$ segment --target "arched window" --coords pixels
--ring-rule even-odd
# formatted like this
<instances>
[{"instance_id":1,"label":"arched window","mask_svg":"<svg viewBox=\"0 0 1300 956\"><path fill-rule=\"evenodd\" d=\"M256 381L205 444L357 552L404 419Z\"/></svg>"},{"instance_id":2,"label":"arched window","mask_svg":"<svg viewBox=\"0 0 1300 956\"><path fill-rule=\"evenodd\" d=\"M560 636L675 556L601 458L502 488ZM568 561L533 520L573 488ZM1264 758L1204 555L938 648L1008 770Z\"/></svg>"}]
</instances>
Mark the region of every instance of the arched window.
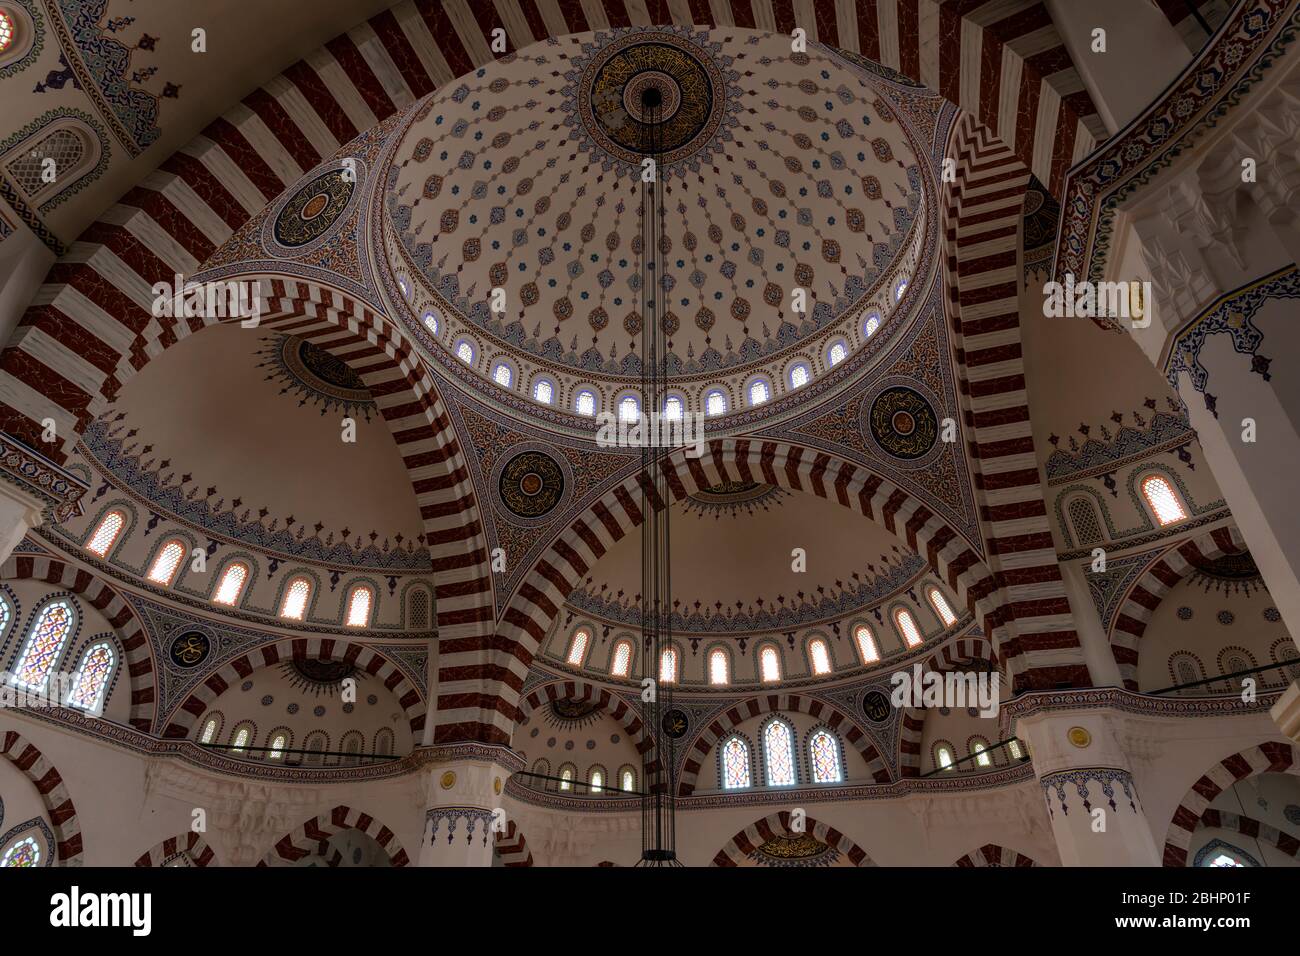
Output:
<instances>
[{"instance_id":1,"label":"arched window","mask_svg":"<svg viewBox=\"0 0 1300 956\"><path fill-rule=\"evenodd\" d=\"M729 671L727 654L722 648L715 648L709 654L709 663L710 683L714 685L725 685L729 683Z\"/></svg>"},{"instance_id":2,"label":"arched window","mask_svg":"<svg viewBox=\"0 0 1300 956\"><path fill-rule=\"evenodd\" d=\"M311 593L311 581L304 577L298 577L290 581L285 590L280 613L281 617L292 620L302 620L306 612Z\"/></svg>"},{"instance_id":3,"label":"arched window","mask_svg":"<svg viewBox=\"0 0 1300 956\"><path fill-rule=\"evenodd\" d=\"M10 182L35 204L53 205L57 195L81 179L98 175L95 171L103 154L104 145L95 132L78 119L56 119L22 139L3 156L3 167ZM52 160L53 177L47 175L46 160Z\"/></svg>"},{"instance_id":4,"label":"arched window","mask_svg":"<svg viewBox=\"0 0 1300 956\"><path fill-rule=\"evenodd\" d=\"M660 681L666 683L675 683L678 679L678 657L676 649L670 647L665 649L662 653L660 667Z\"/></svg>"},{"instance_id":5,"label":"arched window","mask_svg":"<svg viewBox=\"0 0 1300 956\"><path fill-rule=\"evenodd\" d=\"M32 625L27 640L14 668L13 682L24 688L35 691L44 691L49 675L61 654L67 639L73 630L75 618L71 604L65 598L47 603Z\"/></svg>"},{"instance_id":6,"label":"arched window","mask_svg":"<svg viewBox=\"0 0 1300 956\"><path fill-rule=\"evenodd\" d=\"M8 52L14 41L17 30L14 19L10 13L0 7L0 54Z\"/></svg>"},{"instance_id":7,"label":"arched window","mask_svg":"<svg viewBox=\"0 0 1300 956\"><path fill-rule=\"evenodd\" d=\"M603 789L604 779L603 771L599 768L593 768L590 775L590 792L594 794L601 793Z\"/></svg>"},{"instance_id":8,"label":"arched window","mask_svg":"<svg viewBox=\"0 0 1300 956\"><path fill-rule=\"evenodd\" d=\"M105 694L115 661L115 652L110 642L102 641L89 648L84 654L80 665L74 676L72 687L67 700L68 706L97 714L102 710Z\"/></svg>"},{"instance_id":9,"label":"arched window","mask_svg":"<svg viewBox=\"0 0 1300 956\"><path fill-rule=\"evenodd\" d=\"M682 419L683 415L683 404L681 398L677 396L668 396L665 401L664 406L664 418L673 421L678 421Z\"/></svg>"},{"instance_id":10,"label":"arched window","mask_svg":"<svg viewBox=\"0 0 1300 956\"><path fill-rule=\"evenodd\" d=\"M900 278L895 286L894 297L896 302L901 300L907 289L910 281L906 278Z\"/></svg>"},{"instance_id":11,"label":"arched window","mask_svg":"<svg viewBox=\"0 0 1300 956\"><path fill-rule=\"evenodd\" d=\"M749 389L749 399L751 407L766 403L770 397L770 390L766 381L759 379L752 382Z\"/></svg>"},{"instance_id":12,"label":"arched window","mask_svg":"<svg viewBox=\"0 0 1300 956\"><path fill-rule=\"evenodd\" d=\"M559 789L563 792L571 792L575 775L575 768L571 765L567 764L561 768L559 775L561 779Z\"/></svg>"},{"instance_id":13,"label":"arched window","mask_svg":"<svg viewBox=\"0 0 1300 956\"><path fill-rule=\"evenodd\" d=\"M619 774L620 788L623 792L634 792L636 789L636 773L634 768L629 765L622 767Z\"/></svg>"},{"instance_id":14,"label":"arched window","mask_svg":"<svg viewBox=\"0 0 1300 956\"><path fill-rule=\"evenodd\" d=\"M945 746L938 746L935 751L935 761L940 770L951 770L954 766L954 762L951 750Z\"/></svg>"},{"instance_id":15,"label":"arched window","mask_svg":"<svg viewBox=\"0 0 1300 956\"><path fill-rule=\"evenodd\" d=\"M789 375L790 384L792 388L799 388L807 384L810 379L810 374L808 366L802 362L791 367Z\"/></svg>"},{"instance_id":16,"label":"arched window","mask_svg":"<svg viewBox=\"0 0 1300 956\"><path fill-rule=\"evenodd\" d=\"M513 380L513 371L510 366L502 362L496 364L493 370L492 376L496 384L504 388L510 388Z\"/></svg>"},{"instance_id":17,"label":"arched window","mask_svg":"<svg viewBox=\"0 0 1300 956\"><path fill-rule=\"evenodd\" d=\"M218 719L214 717L208 719L204 724L202 733L200 737L200 743L205 744L209 744L213 742L218 729Z\"/></svg>"},{"instance_id":18,"label":"arched window","mask_svg":"<svg viewBox=\"0 0 1300 956\"><path fill-rule=\"evenodd\" d=\"M473 346L467 340L462 340L457 344L456 351L457 357L466 364L473 364L475 355Z\"/></svg>"},{"instance_id":19,"label":"arched window","mask_svg":"<svg viewBox=\"0 0 1300 956\"><path fill-rule=\"evenodd\" d=\"M109 512L103 516L87 543L85 548L91 553L102 558L107 556L125 525L125 514L121 511L115 510Z\"/></svg>"},{"instance_id":20,"label":"arched window","mask_svg":"<svg viewBox=\"0 0 1300 956\"><path fill-rule=\"evenodd\" d=\"M1168 480L1158 475L1152 475L1142 479L1141 488L1143 496L1162 527L1185 519L1187 514L1181 501Z\"/></svg>"},{"instance_id":21,"label":"arched window","mask_svg":"<svg viewBox=\"0 0 1300 956\"><path fill-rule=\"evenodd\" d=\"M543 404L549 405L553 403L554 393L554 385L548 380L544 379L540 379L535 382L533 393L535 400Z\"/></svg>"},{"instance_id":22,"label":"arched window","mask_svg":"<svg viewBox=\"0 0 1300 956\"><path fill-rule=\"evenodd\" d=\"M249 575L249 569L247 565L241 562L236 562L227 566L223 573L213 599L217 603L230 606L237 604Z\"/></svg>"},{"instance_id":23,"label":"arched window","mask_svg":"<svg viewBox=\"0 0 1300 956\"><path fill-rule=\"evenodd\" d=\"M595 415L596 411L596 400L595 395L592 391L584 389L577 394L575 406L578 414L584 416L591 417Z\"/></svg>"},{"instance_id":24,"label":"arched window","mask_svg":"<svg viewBox=\"0 0 1300 956\"><path fill-rule=\"evenodd\" d=\"M232 752L239 753L243 753L245 748L250 744L252 733L252 728L248 726L240 726L236 731L232 740Z\"/></svg>"},{"instance_id":25,"label":"arched window","mask_svg":"<svg viewBox=\"0 0 1300 956\"><path fill-rule=\"evenodd\" d=\"M10 624L13 618L13 610L7 599L0 595L0 646L3 646L8 630Z\"/></svg>"},{"instance_id":26,"label":"arched window","mask_svg":"<svg viewBox=\"0 0 1300 956\"><path fill-rule=\"evenodd\" d=\"M437 336L439 329L439 324L437 314L432 310L427 310L423 316L423 322L426 328L432 336Z\"/></svg>"},{"instance_id":27,"label":"arched window","mask_svg":"<svg viewBox=\"0 0 1300 956\"><path fill-rule=\"evenodd\" d=\"M571 666L581 666L584 660L587 646L590 635L586 629L579 629L573 634L566 661Z\"/></svg>"},{"instance_id":28,"label":"arched window","mask_svg":"<svg viewBox=\"0 0 1300 956\"><path fill-rule=\"evenodd\" d=\"M722 746L722 763L723 767L722 784L725 789L741 789L751 787L751 778L748 745L738 736L732 736Z\"/></svg>"},{"instance_id":29,"label":"arched window","mask_svg":"<svg viewBox=\"0 0 1300 956\"><path fill-rule=\"evenodd\" d=\"M363 585L357 585L351 591L349 597L346 625L350 627L365 627L369 626L374 594L370 587Z\"/></svg>"},{"instance_id":30,"label":"arched window","mask_svg":"<svg viewBox=\"0 0 1300 956\"><path fill-rule=\"evenodd\" d=\"M778 651L773 647L769 645L763 648L760 653L760 665L761 679L765 682L780 681L780 667Z\"/></svg>"},{"instance_id":31,"label":"arched window","mask_svg":"<svg viewBox=\"0 0 1300 956\"><path fill-rule=\"evenodd\" d=\"M41 853L40 846L34 838L29 836L18 841L8 848L0 859L0 868L33 868L40 866Z\"/></svg>"},{"instance_id":32,"label":"arched window","mask_svg":"<svg viewBox=\"0 0 1300 956\"><path fill-rule=\"evenodd\" d=\"M922 635L912 614L907 609L901 608L896 611L894 616L897 628L904 638L907 647L915 647L922 643Z\"/></svg>"},{"instance_id":33,"label":"arched window","mask_svg":"<svg viewBox=\"0 0 1300 956\"><path fill-rule=\"evenodd\" d=\"M303 750L307 751L305 763L312 765L322 765L324 752L329 749L329 738L324 732L317 731L308 735L303 746Z\"/></svg>"},{"instance_id":34,"label":"arched window","mask_svg":"<svg viewBox=\"0 0 1300 956\"><path fill-rule=\"evenodd\" d=\"M637 399L633 396L627 395L620 400L618 408L619 418L621 421L630 423L635 422L640 418L640 408Z\"/></svg>"},{"instance_id":35,"label":"arched window","mask_svg":"<svg viewBox=\"0 0 1300 956\"><path fill-rule=\"evenodd\" d=\"M1012 739L1008 744L1008 752L1012 758L1018 760L1022 759L1022 752L1020 742L1016 739Z\"/></svg>"},{"instance_id":36,"label":"arched window","mask_svg":"<svg viewBox=\"0 0 1300 956\"><path fill-rule=\"evenodd\" d=\"M793 735L790 726L780 719L773 719L766 725L763 735L764 752L766 765L767 782L769 786L790 786L795 784L795 773Z\"/></svg>"},{"instance_id":37,"label":"arched window","mask_svg":"<svg viewBox=\"0 0 1300 956\"><path fill-rule=\"evenodd\" d=\"M931 587L928 591L928 599L945 627L950 627L957 621L957 617L943 594L936 588Z\"/></svg>"},{"instance_id":38,"label":"arched window","mask_svg":"<svg viewBox=\"0 0 1300 956\"><path fill-rule=\"evenodd\" d=\"M620 641L615 648L614 657L611 672L613 676L622 677L628 676L631 661L632 645L626 641Z\"/></svg>"},{"instance_id":39,"label":"arched window","mask_svg":"<svg viewBox=\"0 0 1300 956\"><path fill-rule=\"evenodd\" d=\"M166 543L156 556L147 576L151 582L165 586L170 586L174 580L185 553L184 543L179 540L173 540Z\"/></svg>"},{"instance_id":40,"label":"arched window","mask_svg":"<svg viewBox=\"0 0 1300 956\"><path fill-rule=\"evenodd\" d=\"M394 735L391 729L386 728L382 728L376 733L375 742L375 752L380 755L388 756L393 754L394 750Z\"/></svg>"},{"instance_id":41,"label":"arched window","mask_svg":"<svg viewBox=\"0 0 1300 956\"><path fill-rule=\"evenodd\" d=\"M1067 510L1076 540L1079 545L1093 544L1102 540L1103 536L1094 506L1087 498L1081 496L1073 498L1069 503Z\"/></svg>"},{"instance_id":42,"label":"arched window","mask_svg":"<svg viewBox=\"0 0 1300 956\"><path fill-rule=\"evenodd\" d=\"M881 320L880 314L875 311L871 311L868 315L864 325L864 333L865 337L869 338L878 330Z\"/></svg>"},{"instance_id":43,"label":"arched window","mask_svg":"<svg viewBox=\"0 0 1300 956\"><path fill-rule=\"evenodd\" d=\"M287 744L287 735L283 732L277 732L272 737L269 746L268 759L274 760L278 760L282 758Z\"/></svg>"},{"instance_id":44,"label":"arched window","mask_svg":"<svg viewBox=\"0 0 1300 956\"><path fill-rule=\"evenodd\" d=\"M847 348L844 342L838 341L831 346L828 352L828 359L829 365L833 366L837 365L847 357Z\"/></svg>"},{"instance_id":45,"label":"arched window","mask_svg":"<svg viewBox=\"0 0 1300 956\"><path fill-rule=\"evenodd\" d=\"M1170 657L1169 665L1170 672L1175 684L1191 684L1203 680L1205 676L1202 666L1198 660L1190 654L1183 652L1177 652ZM1206 692L1204 688L1191 688L1189 692L1194 694Z\"/></svg>"},{"instance_id":46,"label":"arched window","mask_svg":"<svg viewBox=\"0 0 1300 956\"><path fill-rule=\"evenodd\" d=\"M987 741L980 739L976 739L971 746L971 753L975 758L976 765L980 767L987 767L991 766L991 759L989 754Z\"/></svg>"},{"instance_id":47,"label":"arched window","mask_svg":"<svg viewBox=\"0 0 1300 956\"><path fill-rule=\"evenodd\" d=\"M344 735L342 742L342 749L345 755L341 762L345 765L354 766L358 765L364 741L362 735L356 731L352 731Z\"/></svg>"},{"instance_id":48,"label":"arched window","mask_svg":"<svg viewBox=\"0 0 1300 956\"><path fill-rule=\"evenodd\" d=\"M813 675L823 675L831 673L832 669L829 653L825 642L817 638L809 644L808 649Z\"/></svg>"},{"instance_id":49,"label":"arched window","mask_svg":"<svg viewBox=\"0 0 1300 956\"><path fill-rule=\"evenodd\" d=\"M706 397L706 413L711 417L719 416L725 413L727 408L726 398L723 392L717 390L713 390L708 393Z\"/></svg>"},{"instance_id":50,"label":"arched window","mask_svg":"<svg viewBox=\"0 0 1300 956\"><path fill-rule=\"evenodd\" d=\"M827 730L818 730L809 740L809 755L814 783L839 783L843 780L838 743Z\"/></svg>"},{"instance_id":51,"label":"arched window","mask_svg":"<svg viewBox=\"0 0 1300 956\"><path fill-rule=\"evenodd\" d=\"M879 654L874 637L868 627L864 624L860 624L853 630L861 661L865 664L873 663L879 661Z\"/></svg>"}]
</instances>

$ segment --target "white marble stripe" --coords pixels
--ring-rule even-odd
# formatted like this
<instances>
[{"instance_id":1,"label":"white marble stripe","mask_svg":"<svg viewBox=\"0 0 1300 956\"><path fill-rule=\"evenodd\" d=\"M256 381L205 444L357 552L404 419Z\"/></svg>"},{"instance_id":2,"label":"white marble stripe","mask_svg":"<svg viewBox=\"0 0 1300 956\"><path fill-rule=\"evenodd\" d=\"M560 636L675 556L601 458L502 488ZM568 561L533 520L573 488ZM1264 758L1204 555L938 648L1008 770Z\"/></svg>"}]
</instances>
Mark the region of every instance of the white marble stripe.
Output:
<instances>
[{"instance_id":1,"label":"white marble stripe","mask_svg":"<svg viewBox=\"0 0 1300 956\"><path fill-rule=\"evenodd\" d=\"M402 0L390 9L398 24L434 85L436 89L453 80L455 76L412 0Z\"/></svg>"},{"instance_id":2,"label":"white marble stripe","mask_svg":"<svg viewBox=\"0 0 1300 956\"><path fill-rule=\"evenodd\" d=\"M593 31L609 29L610 24L604 8L603 0L580 0L583 11L588 24L588 29Z\"/></svg>"},{"instance_id":3,"label":"white marble stripe","mask_svg":"<svg viewBox=\"0 0 1300 956\"><path fill-rule=\"evenodd\" d=\"M982 47L985 37L983 29L968 18L961 19L959 87L959 105L976 115L982 115L982 96L980 86L980 81L982 70Z\"/></svg>"},{"instance_id":4,"label":"white marble stripe","mask_svg":"<svg viewBox=\"0 0 1300 956\"><path fill-rule=\"evenodd\" d=\"M637 26L660 25L653 22L646 0L624 0L624 7L632 25ZM657 10L663 10L660 5Z\"/></svg>"},{"instance_id":5,"label":"white marble stripe","mask_svg":"<svg viewBox=\"0 0 1300 956\"><path fill-rule=\"evenodd\" d=\"M362 23L349 32L349 36L396 108L400 110L414 101L415 97L377 35L368 23Z\"/></svg>"},{"instance_id":6,"label":"white marble stripe","mask_svg":"<svg viewBox=\"0 0 1300 956\"><path fill-rule=\"evenodd\" d=\"M491 0L494 7L505 29L512 48L517 50L522 49L538 41L532 36L532 31L519 0Z\"/></svg>"},{"instance_id":7,"label":"white marble stripe","mask_svg":"<svg viewBox=\"0 0 1300 956\"><path fill-rule=\"evenodd\" d=\"M490 46L491 35L485 35L475 16L468 0L443 0L442 5L444 10L472 63L477 67L495 59L498 54L493 53ZM485 0L473 0L473 2L481 3Z\"/></svg>"},{"instance_id":8,"label":"white marble stripe","mask_svg":"<svg viewBox=\"0 0 1300 956\"><path fill-rule=\"evenodd\" d=\"M901 70L900 51L896 0L877 0L877 18L879 30L880 63L896 70Z\"/></svg>"},{"instance_id":9,"label":"white marble stripe","mask_svg":"<svg viewBox=\"0 0 1300 956\"><path fill-rule=\"evenodd\" d=\"M709 0L710 9L713 15L714 21L718 26L735 26L734 14L730 5L731 0ZM747 0L735 0L739 3L747 2Z\"/></svg>"},{"instance_id":10,"label":"white marble stripe","mask_svg":"<svg viewBox=\"0 0 1300 956\"><path fill-rule=\"evenodd\" d=\"M1021 58L1010 53L1004 45L1001 56L1001 62L998 107L998 120L996 133L1002 142L1008 144L1015 144L1019 103L1021 94L1021 82L1024 64Z\"/></svg>"},{"instance_id":11,"label":"white marble stripe","mask_svg":"<svg viewBox=\"0 0 1300 956\"><path fill-rule=\"evenodd\" d=\"M557 0L535 0L536 5L546 25L551 36L562 36L571 32L560 8Z\"/></svg>"},{"instance_id":12,"label":"white marble stripe","mask_svg":"<svg viewBox=\"0 0 1300 956\"><path fill-rule=\"evenodd\" d=\"M270 81L262 88L275 98L285 112L322 159L332 154L340 145L298 87L281 74Z\"/></svg>"},{"instance_id":13,"label":"white marble stripe","mask_svg":"<svg viewBox=\"0 0 1300 956\"><path fill-rule=\"evenodd\" d=\"M919 53L921 75L918 79L932 90L938 91L941 87L940 72L940 11L939 4L931 2L920 2L918 6Z\"/></svg>"},{"instance_id":14,"label":"white marble stripe","mask_svg":"<svg viewBox=\"0 0 1300 956\"><path fill-rule=\"evenodd\" d=\"M855 0L835 0L835 13L839 39L838 46L843 49L860 53L858 35L857 6Z\"/></svg>"},{"instance_id":15,"label":"white marble stripe","mask_svg":"<svg viewBox=\"0 0 1300 956\"><path fill-rule=\"evenodd\" d=\"M268 202L239 167L216 143L200 134L179 151L197 159L222 185L243 209L247 218L264 208Z\"/></svg>"},{"instance_id":16,"label":"white marble stripe","mask_svg":"<svg viewBox=\"0 0 1300 956\"><path fill-rule=\"evenodd\" d=\"M770 0L749 0L755 20L755 29L767 32L777 32L775 12Z\"/></svg>"},{"instance_id":17,"label":"white marble stripe","mask_svg":"<svg viewBox=\"0 0 1300 956\"><path fill-rule=\"evenodd\" d=\"M121 224L152 253L175 272L189 277L197 270L200 263L184 246L145 211L134 208Z\"/></svg>"},{"instance_id":18,"label":"white marble stripe","mask_svg":"<svg viewBox=\"0 0 1300 956\"><path fill-rule=\"evenodd\" d=\"M1053 156L1056 144L1056 128L1061 109L1061 99L1059 94L1045 79L1041 84L1037 115L1034 126L1034 145L1032 159L1032 169L1041 182L1048 182L1050 178Z\"/></svg>"},{"instance_id":19,"label":"white marble stripe","mask_svg":"<svg viewBox=\"0 0 1300 956\"><path fill-rule=\"evenodd\" d=\"M305 172L274 133L269 129L261 118L243 103L238 103L223 115L240 133L249 145L270 168L283 187L293 183ZM259 210L267 204L264 196Z\"/></svg>"},{"instance_id":20,"label":"white marble stripe","mask_svg":"<svg viewBox=\"0 0 1300 956\"><path fill-rule=\"evenodd\" d=\"M209 205L181 177L156 169L143 179L140 186L162 193L172 205L212 243L217 247L227 240L232 233L231 229Z\"/></svg>"},{"instance_id":21,"label":"white marble stripe","mask_svg":"<svg viewBox=\"0 0 1300 956\"><path fill-rule=\"evenodd\" d=\"M306 63L311 67L331 96L359 133L377 124L378 119L365 101L352 79L329 51L323 47L312 52L306 59Z\"/></svg>"}]
</instances>

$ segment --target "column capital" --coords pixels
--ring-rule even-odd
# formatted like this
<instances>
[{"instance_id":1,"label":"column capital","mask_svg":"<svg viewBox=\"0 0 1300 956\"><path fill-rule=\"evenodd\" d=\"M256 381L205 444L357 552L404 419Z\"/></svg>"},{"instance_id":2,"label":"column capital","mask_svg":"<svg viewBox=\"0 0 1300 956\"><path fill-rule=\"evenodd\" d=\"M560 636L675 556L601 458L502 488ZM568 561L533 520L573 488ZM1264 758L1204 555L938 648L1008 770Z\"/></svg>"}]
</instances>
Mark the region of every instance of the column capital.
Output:
<instances>
[{"instance_id":1,"label":"column capital","mask_svg":"<svg viewBox=\"0 0 1300 956\"><path fill-rule=\"evenodd\" d=\"M1270 715L1281 730L1282 733L1296 743L1300 743L1300 681L1293 681L1270 710Z\"/></svg>"},{"instance_id":2,"label":"column capital","mask_svg":"<svg viewBox=\"0 0 1300 956\"><path fill-rule=\"evenodd\" d=\"M49 459L6 433L0 431L0 497L28 510L28 524L33 527L41 523L41 515L48 507L58 522L82 513L81 498L90 489L80 479Z\"/></svg>"}]
</instances>

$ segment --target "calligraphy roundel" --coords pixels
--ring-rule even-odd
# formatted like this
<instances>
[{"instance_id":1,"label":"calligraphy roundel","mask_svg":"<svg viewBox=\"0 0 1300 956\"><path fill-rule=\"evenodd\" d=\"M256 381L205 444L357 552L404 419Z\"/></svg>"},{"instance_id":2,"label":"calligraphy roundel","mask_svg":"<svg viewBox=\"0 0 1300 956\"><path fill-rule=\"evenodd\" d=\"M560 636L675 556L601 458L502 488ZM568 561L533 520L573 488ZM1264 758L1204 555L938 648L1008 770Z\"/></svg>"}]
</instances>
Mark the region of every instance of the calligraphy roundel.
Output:
<instances>
[{"instance_id":1,"label":"calligraphy roundel","mask_svg":"<svg viewBox=\"0 0 1300 956\"><path fill-rule=\"evenodd\" d=\"M925 388L918 383L893 379L886 381L880 389L863 403L861 415L862 430L869 443L897 464L909 470L929 465L943 448L939 440L940 419L934 401Z\"/></svg>"},{"instance_id":2,"label":"calligraphy roundel","mask_svg":"<svg viewBox=\"0 0 1300 956\"><path fill-rule=\"evenodd\" d=\"M499 492L500 500L513 516L524 524L543 523L564 498L566 488L571 487L572 479L567 462L553 455L538 443L528 443L518 449L514 455L504 459L494 469L494 482Z\"/></svg>"},{"instance_id":3,"label":"calligraphy roundel","mask_svg":"<svg viewBox=\"0 0 1300 956\"><path fill-rule=\"evenodd\" d=\"M172 663L178 667L186 669L195 667L203 663L208 657L211 651L211 642L209 636L199 631L187 631L178 635L172 642L169 649L169 655Z\"/></svg>"},{"instance_id":4,"label":"calligraphy roundel","mask_svg":"<svg viewBox=\"0 0 1300 956\"><path fill-rule=\"evenodd\" d=\"M306 180L276 203L263 228L263 239L272 251L281 255L300 255L316 248L335 234L337 226L348 218L358 198L357 184L363 173L360 160L349 158L347 165L341 160Z\"/></svg>"}]
</instances>

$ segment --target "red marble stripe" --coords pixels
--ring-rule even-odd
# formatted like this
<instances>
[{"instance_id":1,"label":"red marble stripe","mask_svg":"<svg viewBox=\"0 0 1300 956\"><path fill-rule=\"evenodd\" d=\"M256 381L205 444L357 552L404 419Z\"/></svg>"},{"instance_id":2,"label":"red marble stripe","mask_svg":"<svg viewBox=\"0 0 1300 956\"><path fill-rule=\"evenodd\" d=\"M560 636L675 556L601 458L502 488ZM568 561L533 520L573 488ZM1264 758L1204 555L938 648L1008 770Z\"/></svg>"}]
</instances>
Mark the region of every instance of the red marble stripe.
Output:
<instances>
[{"instance_id":1,"label":"red marble stripe","mask_svg":"<svg viewBox=\"0 0 1300 956\"><path fill-rule=\"evenodd\" d=\"M401 28L391 10L385 10L371 19L369 23L413 94L417 98L423 97L434 89L434 84Z\"/></svg>"},{"instance_id":2,"label":"red marble stripe","mask_svg":"<svg viewBox=\"0 0 1300 956\"><path fill-rule=\"evenodd\" d=\"M900 59L900 72L905 76L920 83L920 48L918 0L897 0L897 14L898 24L897 28Z\"/></svg>"},{"instance_id":3,"label":"red marble stripe","mask_svg":"<svg viewBox=\"0 0 1300 956\"><path fill-rule=\"evenodd\" d=\"M556 0L557 4L571 33L587 32L591 29L585 15L580 0Z\"/></svg>"},{"instance_id":4,"label":"red marble stripe","mask_svg":"<svg viewBox=\"0 0 1300 956\"><path fill-rule=\"evenodd\" d=\"M603 0L603 7L611 28L619 28L631 26L631 21L624 4L622 0ZM661 20L656 22L667 22L667 20Z\"/></svg>"},{"instance_id":5,"label":"red marble stripe","mask_svg":"<svg viewBox=\"0 0 1300 956\"><path fill-rule=\"evenodd\" d=\"M431 35L455 77L460 77L471 72L474 68L474 63L439 0L417 0L416 5ZM470 4L471 8L491 6L482 2Z\"/></svg>"},{"instance_id":6,"label":"red marble stripe","mask_svg":"<svg viewBox=\"0 0 1300 956\"><path fill-rule=\"evenodd\" d=\"M834 46L839 46L838 26L835 9L835 0L813 0L814 14L816 26L816 37L818 41Z\"/></svg>"},{"instance_id":7,"label":"red marble stripe","mask_svg":"<svg viewBox=\"0 0 1300 956\"><path fill-rule=\"evenodd\" d=\"M304 172L317 165L321 158L318 152L275 97L264 88L259 88L248 95L242 102L260 117L268 128Z\"/></svg>"},{"instance_id":8,"label":"red marble stripe","mask_svg":"<svg viewBox=\"0 0 1300 956\"><path fill-rule=\"evenodd\" d=\"M789 35L796 26L793 4L792 0L770 0L776 26L777 32ZM799 24L807 30L808 24Z\"/></svg>"},{"instance_id":9,"label":"red marble stripe","mask_svg":"<svg viewBox=\"0 0 1300 956\"><path fill-rule=\"evenodd\" d=\"M147 188L136 186L120 199L119 203L144 210L167 233L175 239L201 264L215 251L215 245L163 194Z\"/></svg>"},{"instance_id":10,"label":"red marble stripe","mask_svg":"<svg viewBox=\"0 0 1300 956\"><path fill-rule=\"evenodd\" d=\"M550 33L538 8L535 0L517 0L530 30L533 40L544 40Z\"/></svg>"},{"instance_id":11,"label":"red marble stripe","mask_svg":"<svg viewBox=\"0 0 1300 956\"><path fill-rule=\"evenodd\" d=\"M939 28L939 65L940 79L938 92L953 103L961 103L960 90L962 39L962 16L953 3L947 3L940 7ZM987 122L982 115L981 120Z\"/></svg>"},{"instance_id":12,"label":"red marble stripe","mask_svg":"<svg viewBox=\"0 0 1300 956\"><path fill-rule=\"evenodd\" d=\"M251 146L239 131L225 118L217 118L205 130L205 134L218 145L241 170L269 202L277 198L285 186L271 168Z\"/></svg>"},{"instance_id":13,"label":"red marble stripe","mask_svg":"<svg viewBox=\"0 0 1300 956\"><path fill-rule=\"evenodd\" d=\"M859 52L867 58L878 62L880 58L879 25L877 11L877 0L856 0L856 8Z\"/></svg>"},{"instance_id":14,"label":"red marble stripe","mask_svg":"<svg viewBox=\"0 0 1300 956\"><path fill-rule=\"evenodd\" d=\"M735 26L747 29L754 29L756 25L755 17L749 0L729 0Z\"/></svg>"},{"instance_id":15,"label":"red marble stripe","mask_svg":"<svg viewBox=\"0 0 1300 956\"><path fill-rule=\"evenodd\" d=\"M358 135L358 131L347 114L317 73L306 61L299 61L287 69L284 74L299 90L328 129L340 146L351 141Z\"/></svg>"},{"instance_id":16,"label":"red marble stripe","mask_svg":"<svg viewBox=\"0 0 1300 956\"><path fill-rule=\"evenodd\" d=\"M396 107L366 60L348 34L342 34L325 44L326 49L333 55L376 118L381 121L396 111Z\"/></svg>"},{"instance_id":17,"label":"red marble stripe","mask_svg":"<svg viewBox=\"0 0 1300 956\"><path fill-rule=\"evenodd\" d=\"M232 231L239 228L250 216L250 212L244 208L221 182L199 159L178 151L162 163L160 168L180 178L205 202Z\"/></svg>"}]
</instances>

